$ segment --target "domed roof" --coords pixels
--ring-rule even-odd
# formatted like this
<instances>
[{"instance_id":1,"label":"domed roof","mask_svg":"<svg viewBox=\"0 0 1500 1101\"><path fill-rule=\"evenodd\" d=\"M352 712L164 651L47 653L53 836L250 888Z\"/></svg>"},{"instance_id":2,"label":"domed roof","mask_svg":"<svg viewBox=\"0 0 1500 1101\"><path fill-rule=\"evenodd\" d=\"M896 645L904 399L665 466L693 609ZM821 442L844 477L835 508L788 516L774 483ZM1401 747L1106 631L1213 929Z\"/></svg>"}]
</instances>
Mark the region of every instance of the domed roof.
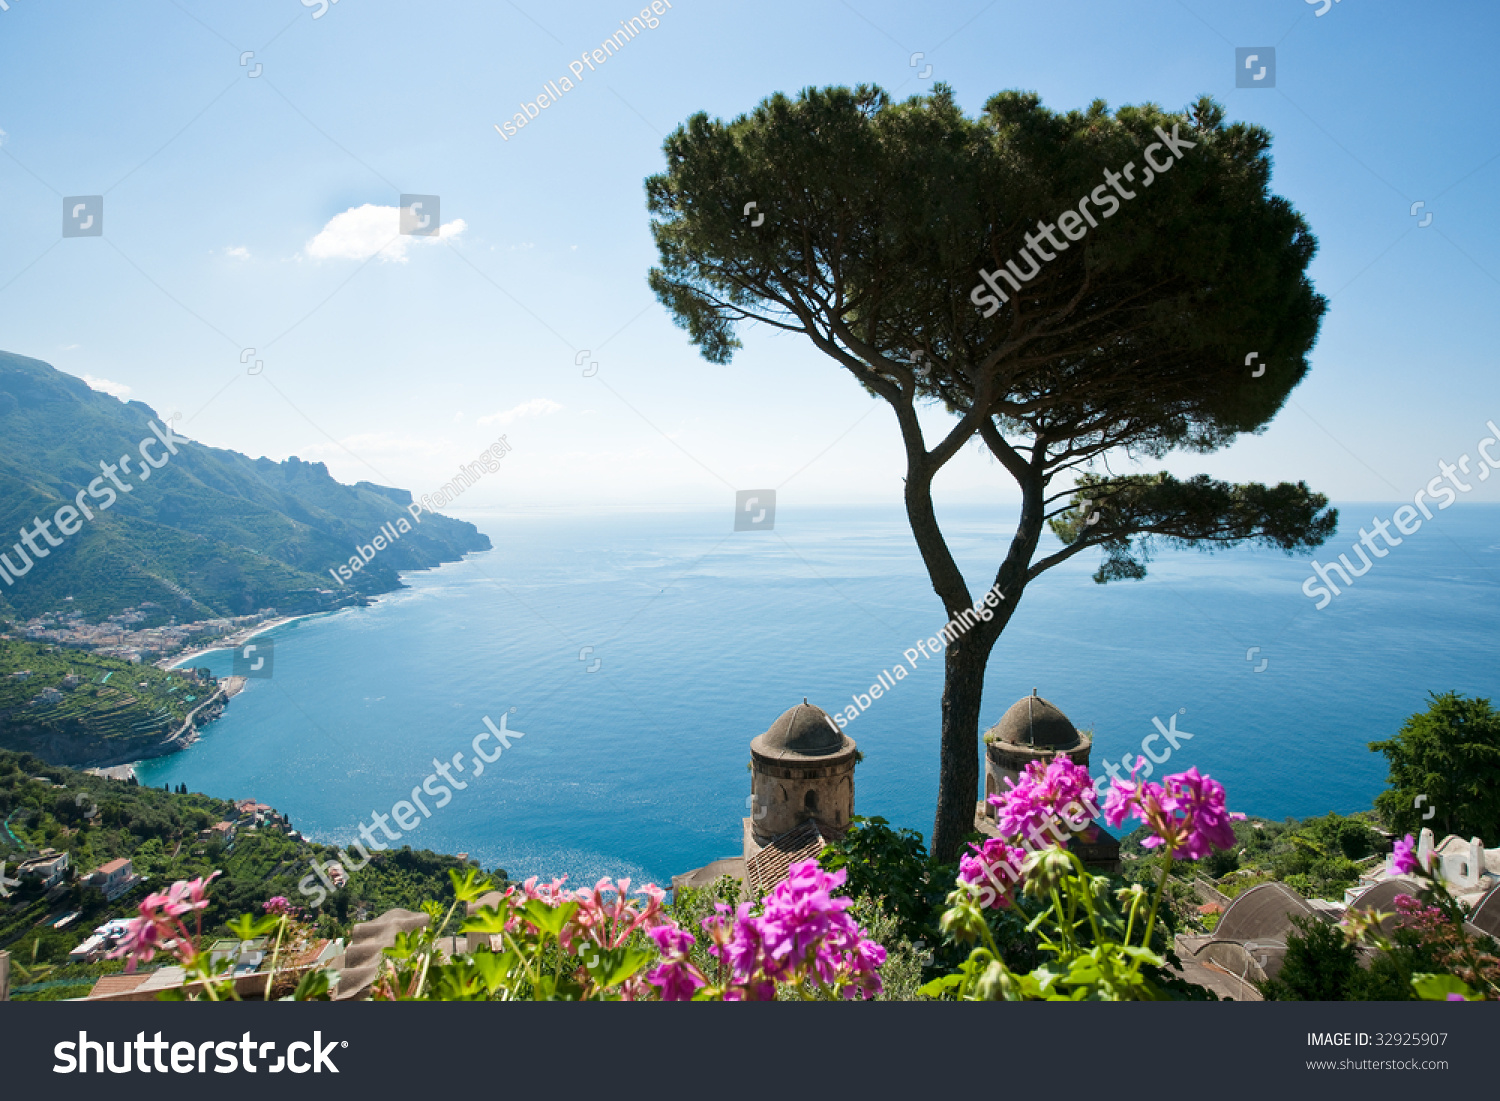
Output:
<instances>
[{"instance_id":1,"label":"domed roof","mask_svg":"<svg viewBox=\"0 0 1500 1101\"><path fill-rule=\"evenodd\" d=\"M1081 744L1080 734L1068 718L1054 704L1034 694L1022 698L1010 707L998 723L985 736L985 742L1054 749L1073 749Z\"/></svg>"},{"instance_id":2,"label":"domed roof","mask_svg":"<svg viewBox=\"0 0 1500 1101\"><path fill-rule=\"evenodd\" d=\"M819 707L807 703L805 699L803 703L796 705L777 718L766 732L752 740L751 749L767 757L777 758L789 756L820 757L834 754L853 748L854 742L838 728L831 717Z\"/></svg>"}]
</instances>

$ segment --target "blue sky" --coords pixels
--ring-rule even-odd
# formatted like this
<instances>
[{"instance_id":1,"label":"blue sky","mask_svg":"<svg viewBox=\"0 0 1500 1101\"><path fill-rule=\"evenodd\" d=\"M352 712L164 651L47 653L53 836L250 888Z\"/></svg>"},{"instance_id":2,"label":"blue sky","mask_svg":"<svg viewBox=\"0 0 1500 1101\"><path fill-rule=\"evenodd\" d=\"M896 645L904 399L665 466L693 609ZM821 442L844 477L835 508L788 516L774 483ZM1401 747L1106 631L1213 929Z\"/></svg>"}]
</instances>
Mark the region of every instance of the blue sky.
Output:
<instances>
[{"instance_id":1,"label":"blue sky","mask_svg":"<svg viewBox=\"0 0 1500 1101\"><path fill-rule=\"evenodd\" d=\"M1479 2L1416 6L1388 0L1340 0L1323 14L1304 0L891 3L883 0L792 0L751 4L683 0L509 142L493 129L642 7L618 0L399 3L394 0L314 0L144 0L130 5L74 0L10 0L0 18L0 345L184 416L185 435L250 454L324 460L337 477L430 490L504 431L515 449L502 474L481 481L454 515L543 506L730 509L733 489L781 486L780 507L900 501L902 461L891 413L800 339L756 332L730 367L703 363L646 289L653 257L641 180L660 169L662 137L694 111L737 115L774 91L874 81L901 97L946 80L971 113L998 89L1035 89L1052 108L1151 101L1176 109L1204 92L1274 134L1275 188L1307 216L1322 246L1312 276L1332 302L1307 380L1269 432L1214 456L1171 459L1171 469L1245 480L1305 479L1338 500L1406 499L1500 420L1500 372L1496 372L1500 247L1492 204L1500 177L1493 52L1500 10ZM951 501L1014 500L1008 480L973 451L950 464L937 491ZM375 255L402 192L440 195L444 238L404 238ZM60 238L63 197L105 194L104 237ZM1275 46L1275 88L1235 88L1235 48ZM1466 499L1500 501L1499 478Z\"/></svg>"}]
</instances>

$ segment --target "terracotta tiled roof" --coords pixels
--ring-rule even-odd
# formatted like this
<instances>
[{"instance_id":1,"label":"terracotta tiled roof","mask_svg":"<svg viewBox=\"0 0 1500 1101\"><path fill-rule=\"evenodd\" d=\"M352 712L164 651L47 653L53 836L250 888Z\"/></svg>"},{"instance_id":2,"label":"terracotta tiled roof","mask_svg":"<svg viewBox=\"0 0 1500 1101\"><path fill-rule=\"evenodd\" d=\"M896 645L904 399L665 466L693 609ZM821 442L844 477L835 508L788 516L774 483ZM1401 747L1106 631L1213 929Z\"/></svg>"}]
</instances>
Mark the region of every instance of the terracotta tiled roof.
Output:
<instances>
[{"instance_id":1,"label":"terracotta tiled roof","mask_svg":"<svg viewBox=\"0 0 1500 1101\"><path fill-rule=\"evenodd\" d=\"M747 888L752 897L763 891L768 891L785 879L791 864L817 858L827 843L814 820L809 820L774 839L746 862L745 876Z\"/></svg>"},{"instance_id":2,"label":"terracotta tiled roof","mask_svg":"<svg viewBox=\"0 0 1500 1101\"><path fill-rule=\"evenodd\" d=\"M145 982L152 974L148 971L142 971L131 974L119 974L102 976L97 980L88 997L92 998L106 995L126 993L134 990Z\"/></svg>"}]
</instances>

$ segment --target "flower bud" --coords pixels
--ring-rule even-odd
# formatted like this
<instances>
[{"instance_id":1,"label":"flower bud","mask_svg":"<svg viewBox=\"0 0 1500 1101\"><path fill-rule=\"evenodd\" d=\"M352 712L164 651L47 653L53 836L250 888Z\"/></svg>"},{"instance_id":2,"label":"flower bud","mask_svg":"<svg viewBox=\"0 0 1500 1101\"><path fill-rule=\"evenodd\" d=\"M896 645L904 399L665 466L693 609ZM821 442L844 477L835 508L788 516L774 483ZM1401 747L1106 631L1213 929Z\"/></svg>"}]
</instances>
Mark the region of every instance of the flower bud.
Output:
<instances>
[{"instance_id":1,"label":"flower bud","mask_svg":"<svg viewBox=\"0 0 1500 1101\"><path fill-rule=\"evenodd\" d=\"M1028 896L1040 898L1046 896L1056 889L1073 870L1070 858L1062 849L1054 847L1031 854L1027 859L1024 869L1025 879L1025 892Z\"/></svg>"},{"instance_id":2,"label":"flower bud","mask_svg":"<svg viewBox=\"0 0 1500 1101\"><path fill-rule=\"evenodd\" d=\"M976 900L976 889L971 885L961 885L947 896L948 909L939 918L939 928L944 934L957 941L966 943L974 940L982 934L986 927L982 911Z\"/></svg>"},{"instance_id":3,"label":"flower bud","mask_svg":"<svg viewBox=\"0 0 1500 1101\"><path fill-rule=\"evenodd\" d=\"M981 1000L990 1001L1009 1000L1015 988L1014 981L1000 961L992 961L985 969L976 984L976 995Z\"/></svg>"}]
</instances>

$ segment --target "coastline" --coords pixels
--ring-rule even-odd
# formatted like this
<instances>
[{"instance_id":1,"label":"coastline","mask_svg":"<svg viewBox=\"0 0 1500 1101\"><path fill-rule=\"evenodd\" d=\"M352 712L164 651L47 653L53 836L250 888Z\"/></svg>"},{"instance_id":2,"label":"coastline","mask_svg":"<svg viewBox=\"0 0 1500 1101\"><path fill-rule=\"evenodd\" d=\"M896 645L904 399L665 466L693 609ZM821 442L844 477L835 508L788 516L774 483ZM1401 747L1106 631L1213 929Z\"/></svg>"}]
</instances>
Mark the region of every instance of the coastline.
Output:
<instances>
[{"instance_id":1,"label":"coastline","mask_svg":"<svg viewBox=\"0 0 1500 1101\"><path fill-rule=\"evenodd\" d=\"M223 650L232 650L252 638L291 622L331 614L331 612L315 612L292 616L282 617L248 630L226 636L213 645L187 651L158 663L158 667L164 669L174 669L205 654Z\"/></svg>"}]
</instances>

